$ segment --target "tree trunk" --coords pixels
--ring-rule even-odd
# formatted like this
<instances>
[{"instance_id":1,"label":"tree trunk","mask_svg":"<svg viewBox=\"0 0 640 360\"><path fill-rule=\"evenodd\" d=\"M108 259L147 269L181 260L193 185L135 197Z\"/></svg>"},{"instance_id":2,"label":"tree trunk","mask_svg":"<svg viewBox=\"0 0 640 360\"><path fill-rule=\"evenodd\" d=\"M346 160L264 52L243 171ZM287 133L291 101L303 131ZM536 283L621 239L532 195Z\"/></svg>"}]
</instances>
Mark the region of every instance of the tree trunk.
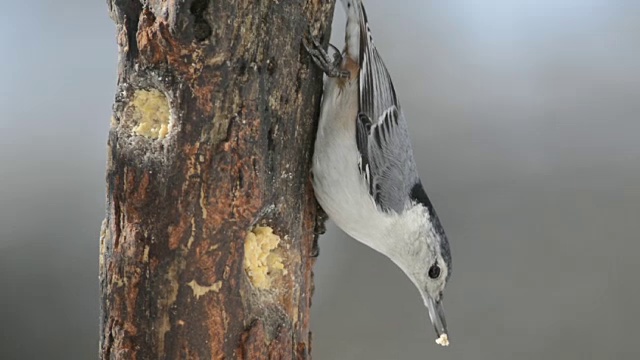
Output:
<instances>
[{"instance_id":1,"label":"tree trunk","mask_svg":"<svg viewBox=\"0 0 640 360\"><path fill-rule=\"evenodd\" d=\"M311 302L316 204L308 177L322 85L322 74L313 67L301 44L301 37L309 27L328 38L334 0L221 0L217 1L199 0L109 0L111 15L116 23L119 49L118 85L108 143L107 216L103 223L100 242L101 333L100 359L310 359L309 311Z\"/></svg>"}]
</instances>

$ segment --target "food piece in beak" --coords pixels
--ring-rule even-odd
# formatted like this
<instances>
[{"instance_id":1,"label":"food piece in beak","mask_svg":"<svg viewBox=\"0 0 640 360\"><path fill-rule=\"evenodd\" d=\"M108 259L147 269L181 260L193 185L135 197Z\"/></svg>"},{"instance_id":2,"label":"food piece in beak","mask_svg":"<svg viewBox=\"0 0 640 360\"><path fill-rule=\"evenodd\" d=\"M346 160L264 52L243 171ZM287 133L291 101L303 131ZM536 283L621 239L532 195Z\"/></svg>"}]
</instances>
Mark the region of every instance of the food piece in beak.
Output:
<instances>
[{"instance_id":1,"label":"food piece in beak","mask_svg":"<svg viewBox=\"0 0 640 360\"><path fill-rule=\"evenodd\" d=\"M449 342L446 321L445 322L444 312L442 304L440 300L436 301L431 296L427 295L426 296L425 302L429 312L430 319L438 336L438 339L436 339L436 343L442 346L448 346Z\"/></svg>"},{"instance_id":2,"label":"food piece in beak","mask_svg":"<svg viewBox=\"0 0 640 360\"><path fill-rule=\"evenodd\" d=\"M448 337L446 333L442 333L439 338L434 341L439 345L444 346L449 346L449 342Z\"/></svg>"}]
</instances>

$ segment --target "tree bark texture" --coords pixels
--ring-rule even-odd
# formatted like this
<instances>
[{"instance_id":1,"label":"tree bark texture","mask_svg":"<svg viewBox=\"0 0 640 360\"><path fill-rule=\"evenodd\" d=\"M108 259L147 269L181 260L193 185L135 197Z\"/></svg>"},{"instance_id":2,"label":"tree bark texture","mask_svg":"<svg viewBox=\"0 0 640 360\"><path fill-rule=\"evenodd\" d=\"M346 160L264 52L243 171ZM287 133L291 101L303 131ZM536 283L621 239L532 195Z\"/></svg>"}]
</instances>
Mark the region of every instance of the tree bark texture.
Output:
<instances>
[{"instance_id":1,"label":"tree bark texture","mask_svg":"<svg viewBox=\"0 0 640 360\"><path fill-rule=\"evenodd\" d=\"M322 85L322 73L313 67L301 44L301 37L310 26L315 35L324 34L327 42L334 4L334 0L108 0L111 17L116 22L119 51L118 83L108 142L107 213L100 237L101 359L310 359L309 311L311 302L316 204L310 183L309 171Z\"/></svg>"}]
</instances>

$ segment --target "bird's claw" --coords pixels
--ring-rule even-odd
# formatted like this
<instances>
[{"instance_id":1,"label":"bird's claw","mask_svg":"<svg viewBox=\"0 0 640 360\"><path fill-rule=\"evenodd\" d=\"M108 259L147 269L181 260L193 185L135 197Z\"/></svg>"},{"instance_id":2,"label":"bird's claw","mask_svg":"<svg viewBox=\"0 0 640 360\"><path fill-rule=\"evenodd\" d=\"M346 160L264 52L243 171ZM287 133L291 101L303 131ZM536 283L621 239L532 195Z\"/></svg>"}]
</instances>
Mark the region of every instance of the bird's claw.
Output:
<instances>
[{"instance_id":1,"label":"bird's claw","mask_svg":"<svg viewBox=\"0 0 640 360\"><path fill-rule=\"evenodd\" d=\"M319 256L319 252L318 239L320 235L324 234L326 231L326 226L325 226L328 216L324 210L318 205L316 209L316 214L314 230L314 234L315 234L310 256L314 258Z\"/></svg>"},{"instance_id":2,"label":"bird's claw","mask_svg":"<svg viewBox=\"0 0 640 360\"><path fill-rule=\"evenodd\" d=\"M336 47L330 44L329 45L336 51L332 58L313 35L309 29L304 35L302 39L303 46L311 57L313 61L328 77L341 78L349 78L350 74L348 71L340 69L340 67L342 60L342 56Z\"/></svg>"},{"instance_id":3,"label":"bird's claw","mask_svg":"<svg viewBox=\"0 0 640 360\"><path fill-rule=\"evenodd\" d=\"M326 232L326 228L325 224L328 218L328 216L324 210L319 206L317 206L316 216L315 220L314 233L318 235L322 235Z\"/></svg>"}]
</instances>

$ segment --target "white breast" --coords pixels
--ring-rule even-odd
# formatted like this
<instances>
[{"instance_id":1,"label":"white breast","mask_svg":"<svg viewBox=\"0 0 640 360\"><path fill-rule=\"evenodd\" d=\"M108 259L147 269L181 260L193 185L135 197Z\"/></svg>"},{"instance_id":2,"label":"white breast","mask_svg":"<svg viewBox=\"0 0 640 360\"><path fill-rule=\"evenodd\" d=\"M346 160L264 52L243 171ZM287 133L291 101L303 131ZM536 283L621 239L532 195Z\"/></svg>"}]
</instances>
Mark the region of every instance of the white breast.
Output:
<instances>
[{"instance_id":1,"label":"white breast","mask_svg":"<svg viewBox=\"0 0 640 360\"><path fill-rule=\"evenodd\" d=\"M328 78L325 84L321 113L315 146L313 162L314 188L318 201L329 216L341 229L354 238L380 252L385 253L389 242L387 232L396 216L379 212L359 171L358 164L359 154L356 143L356 119L358 104L357 80L352 80L341 86L339 80Z\"/></svg>"}]
</instances>

